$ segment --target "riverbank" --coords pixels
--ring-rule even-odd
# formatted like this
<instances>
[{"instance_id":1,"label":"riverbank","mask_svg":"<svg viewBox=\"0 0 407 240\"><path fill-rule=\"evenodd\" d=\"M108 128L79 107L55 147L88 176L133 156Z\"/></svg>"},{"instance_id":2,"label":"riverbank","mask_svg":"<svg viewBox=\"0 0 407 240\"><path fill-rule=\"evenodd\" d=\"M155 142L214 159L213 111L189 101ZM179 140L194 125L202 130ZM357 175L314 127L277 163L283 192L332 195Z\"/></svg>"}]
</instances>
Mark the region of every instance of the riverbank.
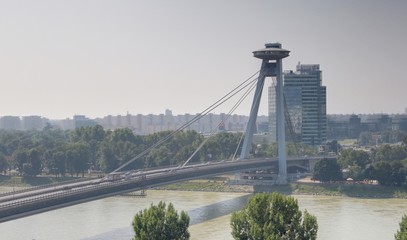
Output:
<instances>
[{"instance_id":1,"label":"riverbank","mask_svg":"<svg viewBox=\"0 0 407 240\"><path fill-rule=\"evenodd\" d=\"M227 183L231 176L222 176L205 179L193 180L166 185L154 188L160 190L194 191L217 192L240 192L244 193L267 192L278 192L291 195L310 195L333 196L344 196L356 198L398 198L407 199L407 189L402 187L385 187L376 185L349 183L330 183L308 182L298 181L292 182L286 185L263 185L259 186L241 185L231 185ZM9 176L0 175L0 186L24 188L56 183L78 179L74 177L57 177L47 176L31 177Z\"/></svg>"},{"instance_id":2,"label":"riverbank","mask_svg":"<svg viewBox=\"0 0 407 240\"><path fill-rule=\"evenodd\" d=\"M189 191L203 191L226 192L249 192L253 193L260 192L278 192L289 195L310 195L333 196L343 196L357 198L398 198L407 199L407 189L402 187L387 187L376 185L349 183L330 183L308 182L295 181L285 185L259 185L255 186L241 185L229 185L227 182L227 177L215 179L196 180L168 185L163 186L157 189L166 190Z\"/></svg>"},{"instance_id":3,"label":"riverbank","mask_svg":"<svg viewBox=\"0 0 407 240\"><path fill-rule=\"evenodd\" d=\"M215 177L217 178L206 179L194 180L176 183L154 188L160 190L166 190L189 191L195 191L216 192L234 192L251 193L255 192L253 186L245 185L231 185L227 184L228 178L224 177Z\"/></svg>"},{"instance_id":4,"label":"riverbank","mask_svg":"<svg viewBox=\"0 0 407 240\"><path fill-rule=\"evenodd\" d=\"M328 183L311 183L297 182L293 182L286 185L258 186L254 186L254 192L280 192L285 194L300 195L310 195L333 196L343 196L355 198L398 198L407 199L407 189L402 187L386 187L375 185L362 184L358 184Z\"/></svg>"}]
</instances>

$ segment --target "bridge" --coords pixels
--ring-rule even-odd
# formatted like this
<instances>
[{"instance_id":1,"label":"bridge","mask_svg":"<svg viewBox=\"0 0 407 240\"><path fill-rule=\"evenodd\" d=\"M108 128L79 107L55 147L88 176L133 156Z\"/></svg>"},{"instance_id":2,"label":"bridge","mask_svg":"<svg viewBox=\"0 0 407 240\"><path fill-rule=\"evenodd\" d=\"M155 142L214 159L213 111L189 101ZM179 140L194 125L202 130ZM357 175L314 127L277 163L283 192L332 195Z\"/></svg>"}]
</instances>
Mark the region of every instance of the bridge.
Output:
<instances>
[{"instance_id":1,"label":"bridge","mask_svg":"<svg viewBox=\"0 0 407 240\"><path fill-rule=\"evenodd\" d=\"M254 170L277 168L278 159L274 158L266 158L262 159L253 159L229 161L211 162L200 164L195 164L182 167L176 167L164 168L142 171L136 171L118 174L121 178L114 179L102 178L76 182L69 182L57 185L52 185L42 188L33 188L26 191L4 193L0 195L0 222L3 222L39 213L91 201L126 193L188 180L197 179L205 177ZM293 157L286 160L294 166L299 164L305 168L312 167L313 163L323 157ZM329 158L334 159L331 155Z\"/></svg>"},{"instance_id":2,"label":"bridge","mask_svg":"<svg viewBox=\"0 0 407 240\"><path fill-rule=\"evenodd\" d=\"M300 169L308 171L312 170L315 162L324 157L295 157L287 158L285 144L285 122L290 119L284 116L288 113L285 109L282 82L282 59L289 55L289 51L281 48L281 43L266 44L266 48L253 52L255 58L263 59L258 79L251 80L254 75L202 112L189 122L151 146L115 170L104 178L65 183L15 192L0 194L0 222L8 221L42 212L95 200L112 196L177 182L229 173L237 173L255 170L273 169L277 176L274 181L278 184L287 184L287 171L291 168ZM169 139L176 133L182 130L245 88L249 89L228 114L229 116L253 88L256 87L248 123L245 132L239 160L225 160L218 162L209 162L202 164L187 164L205 143L207 139L202 142L192 155L181 166L177 167L143 170L138 170L123 172L123 169ZM249 159L249 155L261 96L266 77L276 77L277 83L276 89L277 95L277 112L278 158ZM334 155L325 158L335 159Z\"/></svg>"}]
</instances>

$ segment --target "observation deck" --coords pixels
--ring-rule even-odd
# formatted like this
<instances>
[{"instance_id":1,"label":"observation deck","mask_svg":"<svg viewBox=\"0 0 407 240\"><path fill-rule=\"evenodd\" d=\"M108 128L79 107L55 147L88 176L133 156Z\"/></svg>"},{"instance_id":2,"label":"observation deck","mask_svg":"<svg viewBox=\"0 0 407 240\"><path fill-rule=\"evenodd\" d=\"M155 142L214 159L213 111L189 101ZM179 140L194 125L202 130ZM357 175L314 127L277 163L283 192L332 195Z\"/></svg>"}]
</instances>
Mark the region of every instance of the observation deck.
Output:
<instances>
[{"instance_id":1,"label":"observation deck","mask_svg":"<svg viewBox=\"0 0 407 240\"><path fill-rule=\"evenodd\" d=\"M277 43L272 43L270 44L266 44L266 48L258 50L253 52L254 57L265 60L277 60L282 59L289 56L290 51L286 50L281 48L281 44Z\"/></svg>"}]
</instances>

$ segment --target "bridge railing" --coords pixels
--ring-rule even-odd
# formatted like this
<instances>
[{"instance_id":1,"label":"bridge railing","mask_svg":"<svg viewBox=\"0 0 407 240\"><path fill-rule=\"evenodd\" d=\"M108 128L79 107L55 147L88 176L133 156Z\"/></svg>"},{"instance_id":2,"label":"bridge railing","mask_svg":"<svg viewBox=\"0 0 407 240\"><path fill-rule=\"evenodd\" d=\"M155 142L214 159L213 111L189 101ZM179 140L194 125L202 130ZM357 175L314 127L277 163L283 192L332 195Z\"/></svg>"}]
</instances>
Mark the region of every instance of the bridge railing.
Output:
<instances>
[{"instance_id":1,"label":"bridge railing","mask_svg":"<svg viewBox=\"0 0 407 240\"><path fill-rule=\"evenodd\" d=\"M59 190L58 192L50 193L43 195L31 197L23 199L12 200L4 203L0 203L0 210L18 206L23 206L30 203L34 203L39 201L48 200L79 194L99 190L105 188L110 188L116 186L127 184L134 182L140 181L140 179L136 179L132 180L126 181L104 182L99 184L93 185L89 185L78 188L69 189L63 190Z\"/></svg>"},{"instance_id":2,"label":"bridge railing","mask_svg":"<svg viewBox=\"0 0 407 240\"><path fill-rule=\"evenodd\" d=\"M25 187L21 189L11 191L0 193L0 197L8 196L21 193L33 191L41 189L49 188L53 187L60 186L68 184L78 183L84 181L88 181L91 179L87 178L81 178L77 179L66 181L48 184L38 186L30 187Z\"/></svg>"}]
</instances>

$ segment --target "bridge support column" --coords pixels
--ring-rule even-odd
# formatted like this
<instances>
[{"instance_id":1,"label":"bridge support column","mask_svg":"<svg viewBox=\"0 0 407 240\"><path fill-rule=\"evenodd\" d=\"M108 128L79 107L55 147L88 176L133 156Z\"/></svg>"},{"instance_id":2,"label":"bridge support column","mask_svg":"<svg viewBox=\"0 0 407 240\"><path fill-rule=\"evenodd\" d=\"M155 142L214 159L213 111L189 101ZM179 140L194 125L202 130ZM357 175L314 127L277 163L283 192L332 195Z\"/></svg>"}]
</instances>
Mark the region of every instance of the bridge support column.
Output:
<instances>
[{"instance_id":1,"label":"bridge support column","mask_svg":"<svg viewBox=\"0 0 407 240\"><path fill-rule=\"evenodd\" d=\"M278 153L279 171L277 181L278 184L287 184L287 175L286 152L285 126L284 103L283 87L282 64L282 59L276 60L277 70L276 79L277 77L277 107L276 111L277 121L277 133L278 149Z\"/></svg>"},{"instance_id":2,"label":"bridge support column","mask_svg":"<svg viewBox=\"0 0 407 240\"><path fill-rule=\"evenodd\" d=\"M245 159L249 157L249 153L251 146L253 135L256 129L256 122L258 114L258 111L265 80L266 74L266 67L268 62L267 60L263 60L256 87L251 109L248 123L246 128L244 141L242 147L241 156L240 154L240 159Z\"/></svg>"},{"instance_id":3,"label":"bridge support column","mask_svg":"<svg viewBox=\"0 0 407 240\"><path fill-rule=\"evenodd\" d=\"M284 107L283 84L282 63L282 59L289 56L289 51L281 48L281 43L272 43L270 44L265 44L266 48L253 52L254 57L262 59L262 63L251 110L248 123L246 129L245 136L240 157L240 159L248 159L251 147L253 135L255 131L258 111L259 106L265 79L267 77L277 77L277 108L276 112L277 118L277 125L279 169L277 183L282 184L287 184L287 178L286 154L285 141L285 126Z\"/></svg>"}]
</instances>

